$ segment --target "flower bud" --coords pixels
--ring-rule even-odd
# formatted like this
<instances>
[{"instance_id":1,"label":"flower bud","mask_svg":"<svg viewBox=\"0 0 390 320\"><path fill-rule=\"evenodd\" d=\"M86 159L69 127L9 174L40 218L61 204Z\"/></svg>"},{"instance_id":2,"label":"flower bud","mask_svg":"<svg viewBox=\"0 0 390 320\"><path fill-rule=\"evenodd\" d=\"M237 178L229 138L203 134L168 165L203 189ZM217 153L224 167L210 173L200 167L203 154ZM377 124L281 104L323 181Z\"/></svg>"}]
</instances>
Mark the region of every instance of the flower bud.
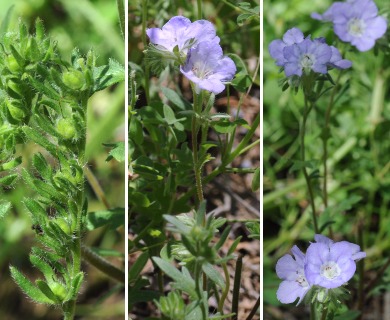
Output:
<instances>
[{"instance_id":1,"label":"flower bud","mask_svg":"<svg viewBox=\"0 0 390 320\"><path fill-rule=\"evenodd\" d=\"M63 138L63 139L68 140L75 138L77 133L76 130L75 126L72 120L72 119L61 118L57 123L56 127L57 131Z\"/></svg>"},{"instance_id":2,"label":"flower bud","mask_svg":"<svg viewBox=\"0 0 390 320\"><path fill-rule=\"evenodd\" d=\"M84 75L81 71L77 70L73 70L71 71L65 72L62 77L62 80L66 86L68 86L70 89L77 90L81 89L85 83L85 79Z\"/></svg>"}]
</instances>

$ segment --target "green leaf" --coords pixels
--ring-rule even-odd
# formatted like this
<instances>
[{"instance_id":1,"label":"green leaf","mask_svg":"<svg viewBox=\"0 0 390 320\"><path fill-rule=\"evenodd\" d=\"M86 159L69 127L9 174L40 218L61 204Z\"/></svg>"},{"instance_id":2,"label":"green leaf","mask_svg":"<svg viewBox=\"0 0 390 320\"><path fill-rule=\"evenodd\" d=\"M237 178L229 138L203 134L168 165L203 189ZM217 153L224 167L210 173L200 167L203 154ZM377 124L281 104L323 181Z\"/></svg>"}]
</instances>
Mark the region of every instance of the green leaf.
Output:
<instances>
[{"instance_id":1,"label":"green leaf","mask_svg":"<svg viewBox=\"0 0 390 320\"><path fill-rule=\"evenodd\" d=\"M146 194L139 192L131 192L129 195L129 202L131 202L134 206L147 208L148 207L152 204Z\"/></svg>"},{"instance_id":2,"label":"green leaf","mask_svg":"<svg viewBox=\"0 0 390 320\"><path fill-rule=\"evenodd\" d=\"M164 104L163 107L164 117L168 125L172 125L174 123L178 121L175 116L174 112L173 111L169 106Z\"/></svg>"},{"instance_id":3,"label":"green leaf","mask_svg":"<svg viewBox=\"0 0 390 320\"><path fill-rule=\"evenodd\" d=\"M144 252L139 256L135 262L130 268L128 274L128 283L130 284L136 280L140 275L149 258L149 254L148 252Z\"/></svg>"},{"instance_id":4,"label":"green leaf","mask_svg":"<svg viewBox=\"0 0 390 320\"><path fill-rule=\"evenodd\" d=\"M185 99L176 92L173 90L165 87L161 87L161 90L167 99L170 101L177 107L181 110L183 111L186 110L191 110L192 108L192 104Z\"/></svg>"},{"instance_id":5,"label":"green leaf","mask_svg":"<svg viewBox=\"0 0 390 320\"><path fill-rule=\"evenodd\" d=\"M102 90L116 83L123 82L125 79L125 74L124 67L118 62L110 58L108 65L99 67L98 68L94 68L93 73L94 82L93 91L94 92Z\"/></svg>"},{"instance_id":6,"label":"green leaf","mask_svg":"<svg viewBox=\"0 0 390 320\"><path fill-rule=\"evenodd\" d=\"M35 281L35 282L37 286L47 298L51 300L56 302L57 304L60 303L60 302L57 297L53 292L45 281L39 279Z\"/></svg>"},{"instance_id":7,"label":"green leaf","mask_svg":"<svg viewBox=\"0 0 390 320\"><path fill-rule=\"evenodd\" d=\"M12 160L8 162L1 165L0 166L0 171L4 171L13 169L22 163L22 157L18 157L18 158Z\"/></svg>"},{"instance_id":8,"label":"green leaf","mask_svg":"<svg viewBox=\"0 0 390 320\"><path fill-rule=\"evenodd\" d=\"M333 320L353 320L357 319L360 315L361 314L360 311L354 310L350 310L340 315L338 315L333 318Z\"/></svg>"},{"instance_id":9,"label":"green leaf","mask_svg":"<svg viewBox=\"0 0 390 320\"><path fill-rule=\"evenodd\" d=\"M0 27L0 36L8 31L8 27L10 23L11 18L13 9L14 9L15 5L11 5L13 6L10 6L6 13L5 17L4 17Z\"/></svg>"},{"instance_id":10,"label":"green leaf","mask_svg":"<svg viewBox=\"0 0 390 320\"><path fill-rule=\"evenodd\" d=\"M11 207L11 203L7 201L0 201L0 219L4 218L6 214L7 214Z\"/></svg>"},{"instance_id":11,"label":"green leaf","mask_svg":"<svg viewBox=\"0 0 390 320\"><path fill-rule=\"evenodd\" d=\"M18 178L18 174L10 174L10 175L0 178L0 185L8 186L12 185L13 182Z\"/></svg>"},{"instance_id":12,"label":"green leaf","mask_svg":"<svg viewBox=\"0 0 390 320\"><path fill-rule=\"evenodd\" d=\"M34 154L33 159L33 164L34 166L42 177L43 178L46 180L50 180L52 177L52 171L51 167L47 162L43 155L40 153L36 153L38 154Z\"/></svg>"},{"instance_id":13,"label":"green leaf","mask_svg":"<svg viewBox=\"0 0 390 320\"><path fill-rule=\"evenodd\" d=\"M44 261L41 257L34 254L30 254L30 261L36 268L42 272L45 277L45 279L49 282L53 281L56 277L54 272L50 265Z\"/></svg>"},{"instance_id":14,"label":"green leaf","mask_svg":"<svg viewBox=\"0 0 390 320\"><path fill-rule=\"evenodd\" d=\"M41 133L29 127L25 126L22 129L26 136L31 140L44 148L48 151L54 156L57 156L57 147L52 143Z\"/></svg>"},{"instance_id":15,"label":"green leaf","mask_svg":"<svg viewBox=\"0 0 390 320\"><path fill-rule=\"evenodd\" d=\"M80 290L80 288L84 278L84 274L83 272L79 272L74 278L72 281L71 290L70 289L64 300L64 302L72 300L76 298L77 297Z\"/></svg>"},{"instance_id":16,"label":"green leaf","mask_svg":"<svg viewBox=\"0 0 390 320\"><path fill-rule=\"evenodd\" d=\"M129 138L133 140L137 145L142 145L144 138L143 130L141 122L139 121L137 117L132 117L129 127Z\"/></svg>"},{"instance_id":17,"label":"green leaf","mask_svg":"<svg viewBox=\"0 0 390 320\"><path fill-rule=\"evenodd\" d=\"M175 281L173 285L176 289L182 290L189 294L192 299L197 299L197 294L195 288L195 281L185 273L186 268L182 266L183 272L178 271L174 266L158 257L152 257L153 261L159 266L159 268Z\"/></svg>"},{"instance_id":18,"label":"green leaf","mask_svg":"<svg viewBox=\"0 0 390 320\"><path fill-rule=\"evenodd\" d=\"M109 147L113 149L109 152L109 156L106 158L106 162L111 161L109 160L115 159L119 162L124 162L125 160L125 143L123 142L116 142L118 143L106 144L102 144L106 147Z\"/></svg>"},{"instance_id":19,"label":"green leaf","mask_svg":"<svg viewBox=\"0 0 390 320\"><path fill-rule=\"evenodd\" d=\"M93 212L89 212L86 217L86 226L87 230L93 230L100 227L108 225L110 229L115 229L124 224L124 220L125 214L124 208L115 208L117 209L106 210Z\"/></svg>"},{"instance_id":20,"label":"green leaf","mask_svg":"<svg viewBox=\"0 0 390 320\"><path fill-rule=\"evenodd\" d=\"M242 25L247 20L255 16L256 16L256 14L250 13L242 13L244 14L240 14L237 18L237 23L238 25Z\"/></svg>"},{"instance_id":21,"label":"green leaf","mask_svg":"<svg viewBox=\"0 0 390 320\"><path fill-rule=\"evenodd\" d=\"M57 303L56 302L49 298L38 288L33 285L30 280L29 280L20 272L14 267L10 265L10 271L12 276L15 281L26 295L36 302L39 303L48 304L52 305Z\"/></svg>"},{"instance_id":22,"label":"green leaf","mask_svg":"<svg viewBox=\"0 0 390 320\"><path fill-rule=\"evenodd\" d=\"M229 256L234 253L235 250L238 245L239 244L242 237L243 236L239 236L232 244L228 251L227 255L225 256Z\"/></svg>"},{"instance_id":23,"label":"green leaf","mask_svg":"<svg viewBox=\"0 0 390 320\"><path fill-rule=\"evenodd\" d=\"M177 229L176 231L184 235L188 235L190 232L190 227L189 227L186 225L176 217L169 215L163 215L164 219L173 225Z\"/></svg>"},{"instance_id":24,"label":"green leaf","mask_svg":"<svg viewBox=\"0 0 390 320\"><path fill-rule=\"evenodd\" d=\"M209 263L207 262L202 265L202 269L207 276L223 290L225 289L226 285L224 280L220 272L219 272Z\"/></svg>"},{"instance_id":25,"label":"green leaf","mask_svg":"<svg viewBox=\"0 0 390 320\"><path fill-rule=\"evenodd\" d=\"M253 176L251 187L252 191L255 192L259 190L260 186L260 168L256 168L256 169Z\"/></svg>"}]
</instances>

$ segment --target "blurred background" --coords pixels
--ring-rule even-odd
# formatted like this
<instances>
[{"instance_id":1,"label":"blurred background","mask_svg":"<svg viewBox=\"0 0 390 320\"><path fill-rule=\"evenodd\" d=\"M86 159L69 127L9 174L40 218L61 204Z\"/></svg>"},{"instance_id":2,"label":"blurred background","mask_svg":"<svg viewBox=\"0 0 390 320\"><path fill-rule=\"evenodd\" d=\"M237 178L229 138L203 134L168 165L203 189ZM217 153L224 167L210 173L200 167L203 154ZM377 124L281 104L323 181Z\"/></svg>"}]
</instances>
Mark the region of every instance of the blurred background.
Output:
<instances>
[{"instance_id":1,"label":"blurred background","mask_svg":"<svg viewBox=\"0 0 390 320\"><path fill-rule=\"evenodd\" d=\"M341 83L346 92L338 98L332 111L331 126L331 137L328 142L330 170L328 186L329 192L329 213L321 215L320 225L332 220L335 241L345 240L360 244L367 253L367 258L359 264L365 268L360 271L363 276L362 287L365 291L364 312L360 319L387 319L390 311L390 270L383 271L390 258L390 161L390 100L389 81L390 73L389 56L371 50L367 52L346 51L346 46L338 41L337 46L345 57L353 62L352 69L342 74ZM305 252L314 235L311 222L306 185L301 170L291 172L292 160L299 159L298 131L303 107L303 97L300 93L296 95L290 90L283 92L278 83L284 77L269 55L268 46L272 40L281 38L289 28L298 27L308 36L316 37L325 36L328 44L337 41L330 25L309 18L312 12L322 13L332 4L331 0L290 0L264 0L264 182L264 288L265 319L308 319L308 309L302 304L298 307L280 304L276 298L276 291L281 281L276 276L275 267L277 260L285 254L296 244ZM306 160L322 160L322 144L319 136L324 124L324 114L330 97L327 93L320 101L308 119L306 138ZM357 311L357 297L358 279L355 275L348 286L351 291L348 307ZM389 0L375 0L381 14L389 15ZM317 195L319 213L325 211L318 193ZM359 312L350 312L351 319L359 319ZM334 80L339 73L336 69L330 72ZM315 184L322 183L321 177Z\"/></svg>"},{"instance_id":2,"label":"blurred background","mask_svg":"<svg viewBox=\"0 0 390 320\"><path fill-rule=\"evenodd\" d=\"M47 34L57 42L63 59L69 61L72 49L78 47L81 53L85 54L92 48L98 55L97 65L107 64L110 57L124 65L124 41L120 31L116 1L112 0L59 0L55 1L43 0L2 0L0 4L0 23L4 18L8 9L13 6L10 29L17 28L18 18L30 27L30 32L34 32L33 28L35 19L39 17L43 20ZM19 181L12 190L5 190L0 196L10 200L13 204L13 209L0 224L0 319L61 319L60 311L41 305L37 305L28 300L9 276L9 264L15 265L32 280L42 276L33 269L29 260L30 249L35 243L35 232L31 228L31 221L21 201L23 197L29 195L22 181ZM105 162L110 150L101 144L124 141L125 126L124 121L124 107L125 87L123 83L95 94L90 100L88 110L87 154L89 167L100 183L111 208L124 207L125 177L124 163L119 163L114 160ZM98 271L94 267L84 264L83 269L87 274L78 302L78 319L124 319L124 288ZM85 234L85 244L105 252L106 257L119 268L124 269L124 227L111 231L100 228ZM103 210L104 206L99 201L88 184L89 211ZM19 148L27 157L36 151L31 144Z\"/></svg>"}]
</instances>

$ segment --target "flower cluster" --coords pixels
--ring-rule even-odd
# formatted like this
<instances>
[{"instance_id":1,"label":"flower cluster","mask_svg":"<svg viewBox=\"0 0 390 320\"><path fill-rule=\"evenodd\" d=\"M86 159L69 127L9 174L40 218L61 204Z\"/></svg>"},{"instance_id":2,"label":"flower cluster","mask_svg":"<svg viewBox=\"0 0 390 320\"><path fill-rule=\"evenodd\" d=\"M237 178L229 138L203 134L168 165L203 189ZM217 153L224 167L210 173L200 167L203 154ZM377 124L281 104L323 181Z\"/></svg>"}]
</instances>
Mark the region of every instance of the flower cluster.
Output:
<instances>
[{"instance_id":1,"label":"flower cluster","mask_svg":"<svg viewBox=\"0 0 390 320\"><path fill-rule=\"evenodd\" d=\"M356 261L366 257L366 253L361 251L358 245L345 241L335 242L324 236L316 234L315 237L315 242L310 244L305 256L296 245L291 249L293 256L287 254L279 259L276 266L277 276L283 280L277 292L277 297L280 302L285 303L292 303L299 297L298 305L300 303L308 291L312 288L316 288L328 290L337 288L347 283L353 276L356 270Z\"/></svg>"},{"instance_id":2,"label":"flower cluster","mask_svg":"<svg viewBox=\"0 0 390 320\"><path fill-rule=\"evenodd\" d=\"M348 60L342 59L341 55L336 47L327 45L324 38L319 38L313 39L309 36L305 38L301 30L297 28L292 28L285 33L282 40L275 40L270 43L269 50L271 57L276 60L276 65L283 67L287 77L296 76L300 77L304 74L308 75L312 72L323 74L327 73L329 68L346 69L351 67L352 63Z\"/></svg>"},{"instance_id":3,"label":"flower cluster","mask_svg":"<svg viewBox=\"0 0 390 320\"><path fill-rule=\"evenodd\" d=\"M385 18L378 15L378 9L373 0L349 0L346 2L334 2L324 14L313 13L311 17L317 20L333 22L334 28L334 32L342 41L350 43L360 51L365 51L369 50L375 45L375 41L383 36L387 29L387 23Z\"/></svg>"},{"instance_id":4,"label":"flower cluster","mask_svg":"<svg viewBox=\"0 0 390 320\"><path fill-rule=\"evenodd\" d=\"M216 33L214 26L208 21L204 20L200 20L193 22L186 18L181 16L175 16L168 21L162 28L152 28L147 30L147 34L155 49L159 50L161 59L176 61L180 66L180 70L189 80L193 82L198 93L202 90L206 90L217 94L223 91L225 87L224 83L229 82L234 76L236 72L236 67L232 59L223 55L222 49L219 43L220 40Z\"/></svg>"}]
</instances>

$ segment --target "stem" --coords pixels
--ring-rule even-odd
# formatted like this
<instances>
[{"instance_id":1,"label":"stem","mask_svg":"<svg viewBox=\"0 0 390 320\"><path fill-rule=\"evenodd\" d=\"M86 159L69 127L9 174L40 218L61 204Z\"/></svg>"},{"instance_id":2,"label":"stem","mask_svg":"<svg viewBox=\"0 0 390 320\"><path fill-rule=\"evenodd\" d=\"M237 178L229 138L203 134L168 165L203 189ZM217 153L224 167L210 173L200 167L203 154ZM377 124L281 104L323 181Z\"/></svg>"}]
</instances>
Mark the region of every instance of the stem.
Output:
<instances>
[{"instance_id":1,"label":"stem","mask_svg":"<svg viewBox=\"0 0 390 320\"><path fill-rule=\"evenodd\" d=\"M83 169L85 175L91 187L100 201L102 202L106 209L110 209L110 206L103 190L99 182L96 177L93 173L89 168L90 167L86 166Z\"/></svg>"},{"instance_id":2,"label":"stem","mask_svg":"<svg viewBox=\"0 0 390 320\"><path fill-rule=\"evenodd\" d=\"M232 317L232 320L237 320L238 318L238 305L239 301L240 285L241 281L242 263L242 256L239 256L237 260L235 272L234 283L233 289L232 308L232 313L236 314Z\"/></svg>"},{"instance_id":3,"label":"stem","mask_svg":"<svg viewBox=\"0 0 390 320\"><path fill-rule=\"evenodd\" d=\"M117 5L118 11L119 21L121 32L123 39L125 38L125 14L124 1L122 0L117 0Z\"/></svg>"},{"instance_id":4,"label":"stem","mask_svg":"<svg viewBox=\"0 0 390 320\"><path fill-rule=\"evenodd\" d=\"M310 320L315 320L316 318L316 316L315 303L311 303L310 306Z\"/></svg>"},{"instance_id":5,"label":"stem","mask_svg":"<svg viewBox=\"0 0 390 320\"><path fill-rule=\"evenodd\" d=\"M325 308L323 311L321 318L321 320L326 320L327 315L328 311L328 308Z\"/></svg>"},{"instance_id":6,"label":"stem","mask_svg":"<svg viewBox=\"0 0 390 320\"><path fill-rule=\"evenodd\" d=\"M198 144L197 137L199 128L197 118L197 113L201 111L202 105L202 101L198 102L202 98L195 92L195 87L192 83L193 92L194 108L195 113L192 118L192 139L193 161L193 165L196 183L196 189L199 202L205 201L204 200L202 182L201 171L203 166L199 163L198 154Z\"/></svg>"},{"instance_id":7,"label":"stem","mask_svg":"<svg viewBox=\"0 0 390 320\"><path fill-rule=\"evenodd\" d=\"M195 266L194 274L195 282L196 287L195 288L196 291L199 299L202 312L202 318L203 320L207 320L207 314L203 300L203 296L199 283L201 273L201 269L198 261L196 261Z\"/></svg>"},{"instance_id":8,"label":"stem","mask_svg":"<svg viewBox=\"0 0 390 320\"><path fill-rule=\"evenodd\" d=\"M125 273L121 270L116 267L99 255L91 250L91 249L85 246L82 246L82 254L85 259L92 265L98 269L102 272L120 282L125 283Z\"/></svg>"},{"instance_id":9,"label":"stem","mask_svg":"<svg viewBox=\"0 0 390 320\"><path fill-rule=\"evenodd\" d=\"M358 297L358 310L360 310L360 315L358 319L362 319L363 315L364 303L364 278L365 280L364 271L364 259L362 259L357 265L359 276ZM364 223L362 219L360 219L360 223L358 225L358 243L362 251L363 251L364 247L363 245L363 241Z\"/></svg>"},{"instance_id":10,"label":"stem","mask_svg":"<svg viewBox=\"0 0 390 320\"><path fill-rule=\"evenodd\" d=\"M197 11L198 16L198 20L201 20L202 18L202 0L197 0L197 4L198 12Z\"/></svg>"},{"instance_id":11,"label":"stem","mask_svg":"<svg viewBox=\"0 0 390 320\"><path fill-rule=\"evenodd\" d=\"M223 313L223 309L224 303L227 297L230 287L230 276L226 263L222 263L223 271L224 271L225 281L226 282L225 287L218 305L218 310L222 315Z\"/></svg>"},{"instance_id":12,"label":"stem","mask_svg":"<svg viewBox=\"0 0 390 320\"><path fill-rule=\"evenodd\" d=\"M147 44L146 39L146 28L147 12L148 0L143 0L142 19L142 39L144 47L145 49ZM148 106L150 101L149 86L149 68L146 64L145 69L144 87L147 103Z\"/></svg>"},{"instance_id":13,"label":"stem","mask_svg":"<svg viewBox=\"0 0 390 320\"><path fill-rule=\"evenodd\" d=\"M71 270L69 270L71 282L76 275L80 273L81 267L81 236L82 218L83 210L85 199L85 184L83 183L76 197L77 201L78 210L76 219L76 226L73 232L74 236L73 245L70 249L71 250L72 262ZM82 128L82 132L80 141L77 147L78 151L79 161L83 166L85 162L86 141L87 113L83 112L82 114L84 126ZM77 296L76 298L65 303L63 307L64 317L65 320L73 320L75 313ZM81 104L83 108L83 111L87 109L88 100L88 96L84 96L81 100Z\"/></svg>"},{"instance_id":14,"label":"stem","mask_svg":"<svg viewBox=\"0 0 390 320\"><path fill-rule=\"evenodd\" d=\"M318 234L319 230L317 221L315 204L314 195L312 184L305 165L305 138L306 124L308 116L312 108L312 104L309 108L308 106L306 93L305 95L304 93L304 112L300 130L301 155L301 160L303 164L303 172L306 182L309 193L311 206L312 210L312 214L314 229L316 234Z\"/></svg>"}]
</instances>

